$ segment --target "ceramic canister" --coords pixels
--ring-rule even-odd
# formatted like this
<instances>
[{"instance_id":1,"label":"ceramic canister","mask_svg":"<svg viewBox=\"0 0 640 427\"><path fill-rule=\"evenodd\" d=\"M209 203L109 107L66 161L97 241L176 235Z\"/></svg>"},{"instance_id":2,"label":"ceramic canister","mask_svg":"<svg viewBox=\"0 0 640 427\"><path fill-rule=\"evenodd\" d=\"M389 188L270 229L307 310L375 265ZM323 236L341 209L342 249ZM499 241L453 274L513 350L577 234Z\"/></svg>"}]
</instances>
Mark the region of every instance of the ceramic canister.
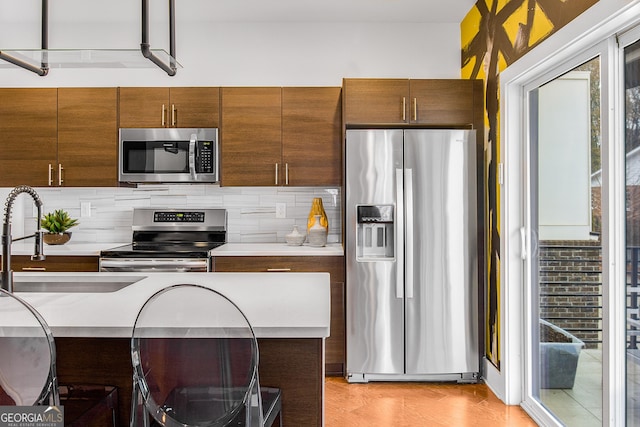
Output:
<instances>
[{"instance_id":1,"label":"ceramic canister","mask_svg":"<svg viewBox=\"0 0 640 427\"><path fill-rule=\"evenodd\" d=\"M327 239L327 228L321 225L321 215L315 215L315 219L314 224L309 230L308 236L309 246L321 247L326 245Z\"/></svg>"}]
</instances>

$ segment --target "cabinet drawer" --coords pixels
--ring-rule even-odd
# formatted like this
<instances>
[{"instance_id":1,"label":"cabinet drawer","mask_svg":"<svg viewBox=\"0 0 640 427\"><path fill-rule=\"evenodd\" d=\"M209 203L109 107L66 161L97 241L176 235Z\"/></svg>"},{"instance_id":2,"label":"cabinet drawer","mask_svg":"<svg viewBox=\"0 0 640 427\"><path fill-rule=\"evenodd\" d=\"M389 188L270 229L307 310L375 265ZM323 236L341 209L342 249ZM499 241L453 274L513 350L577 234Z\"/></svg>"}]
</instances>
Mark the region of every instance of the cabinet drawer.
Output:
<instances>
[{"instance_id":1,"label":"cabinet drawer","mask_svg":"<svg viewBox=\"0 0 640 427\"><path fill-rule=\"evenodd\" d=\"M98 272L99 257L95 256L49 256L43 261L31 261L30 256L22 255L11 257L11 269L15 272L36 272L40 271L55 272Z\"/></svg>"},{"instance_id":2,"label":"cabinet drawer","mask_svg":"<svg viewBox=\"0 0 640 427\"><path fill-rule=\"evenodd\" d=\"M288 271L293 272L329 272L331 276L331 282L344 282L344 258L339 256L315 257L286 257L256 256L238 257L234 256L232 257L213 257L213 270L220 272L284 272Z\"/></svg>"}]
</instances>

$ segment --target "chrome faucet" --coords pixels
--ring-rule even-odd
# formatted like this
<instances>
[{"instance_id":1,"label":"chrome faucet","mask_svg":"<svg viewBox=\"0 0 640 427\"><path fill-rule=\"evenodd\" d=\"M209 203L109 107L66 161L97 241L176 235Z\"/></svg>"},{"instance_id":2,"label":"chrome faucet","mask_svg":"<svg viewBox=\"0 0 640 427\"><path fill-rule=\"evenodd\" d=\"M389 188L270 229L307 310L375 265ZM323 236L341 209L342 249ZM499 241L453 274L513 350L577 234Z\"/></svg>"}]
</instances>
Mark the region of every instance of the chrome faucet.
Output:
<instances>
[{"instance_id":1,"label":"chrome faucet","mask_svg":"<svg viewBox=\"0 0 640 427\"><path fill-rule=\"evenodd\" d=\"M34 253L31 257L32 260L44 260L43 247L43 233L40 229L42 214L42 202L39 196L34 189L28 186L18 186L12 190L6 200L2 233L2 260L1 283L1 287L9 292L13 292L13 274L10 263L11 253L11 245L13 241L21 240L35 236L35 244ZM17 196L22 193L30 194L33 199L37 208L37 226L34 234L14 239L11 236L11 215L13 204Z\"/></svg>"}]
</instances>

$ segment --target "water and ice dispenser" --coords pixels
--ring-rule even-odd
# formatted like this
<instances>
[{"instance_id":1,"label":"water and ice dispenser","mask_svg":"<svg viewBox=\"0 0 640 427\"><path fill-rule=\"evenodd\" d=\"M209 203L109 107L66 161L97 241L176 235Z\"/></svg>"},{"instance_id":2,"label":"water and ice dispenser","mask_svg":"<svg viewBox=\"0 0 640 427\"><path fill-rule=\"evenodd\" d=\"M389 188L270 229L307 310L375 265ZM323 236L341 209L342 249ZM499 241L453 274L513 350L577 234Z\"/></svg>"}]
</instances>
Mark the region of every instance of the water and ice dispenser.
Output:
<instances>
[{"instance_id":1,"label":"water and ice dispenser","mask_svg":"<svg viewBox=\"0 0 640 427\"><path fill-rule=\"evenodd\" d=\"M357 261L378 260L387 258L392 260L395 256L394 249L394 205L357 205L357 229L356 234L357 238L356 253L356 257Z\"/></svg>"}]
</instances>

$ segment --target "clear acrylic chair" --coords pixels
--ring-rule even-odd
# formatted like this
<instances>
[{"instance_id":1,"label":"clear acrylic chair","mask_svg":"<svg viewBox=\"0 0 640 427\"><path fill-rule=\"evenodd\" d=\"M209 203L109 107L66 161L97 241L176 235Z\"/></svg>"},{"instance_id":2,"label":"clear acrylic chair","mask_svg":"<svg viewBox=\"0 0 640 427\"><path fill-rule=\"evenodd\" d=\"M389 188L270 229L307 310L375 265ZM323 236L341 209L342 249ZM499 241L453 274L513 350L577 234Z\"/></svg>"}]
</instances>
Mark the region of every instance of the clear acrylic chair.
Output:
<instances>
[{"instance_id":1,"label":"clear acrylic chair","mask_svg":"<svg viewBox=\"0 0 640 427\"><path fill-rule=\"evenodd\" d=\"M162 289L149 298L142 307L135 321L131 344L131 353L133 368L133 386L131 426L159 425L168 427L177 426L270 426L281 415L280 389L260 387L258 375L258 344L251 325L240 309L229 299L217 291L199 285L181 284Z\"/></svg>"},{"instance_id":2,"label":"clear acrylic chair","mask_svg":"<svg viewBox=\"0 0 640 427\"><path fill-rule=\"evenodd\" d=\"M46 322L34 308L21 298L0 288L0 405L13 406L32 406L37 405L60 406L56 369L56 356L55 343L51 332Z\"/></svg>"}]
</instances>

